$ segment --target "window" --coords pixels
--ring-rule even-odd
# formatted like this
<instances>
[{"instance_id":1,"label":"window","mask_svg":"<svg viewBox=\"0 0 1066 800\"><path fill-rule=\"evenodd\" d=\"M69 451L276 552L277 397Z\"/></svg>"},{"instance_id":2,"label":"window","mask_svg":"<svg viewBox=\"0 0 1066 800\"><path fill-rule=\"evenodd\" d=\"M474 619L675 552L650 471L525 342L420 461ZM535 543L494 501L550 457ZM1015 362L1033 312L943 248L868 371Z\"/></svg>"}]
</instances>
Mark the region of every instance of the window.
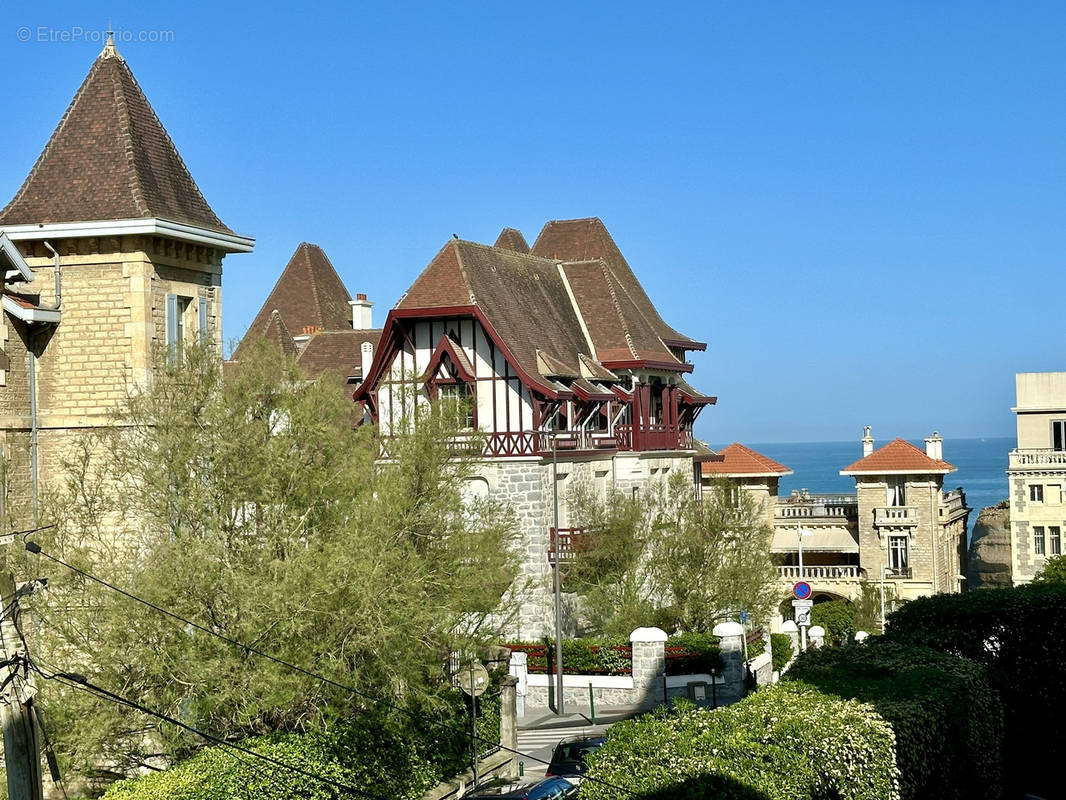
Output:
<instances>
[{"instance_id":1,"label":"window","mask_svg":"<svg viewBox=\"0 0 1066 800\"><path fill-rule=\"evenodd\" d=\"M1033 539L1034 553L1041 556L1045 554L1045 530L1043 526L1035 526L1033 529Z\"/></svg>"},{"instance_id":2,"label":"window","mask_svg":"<svg viewBox=\"0 0 1066 800\"><path fill-rule=\"evenodd\" d=\"M907 536L890 536L888 544L889 548L889 566L892 570L902 573L906 572L908 568L909 558L909 545Z\"/></svg>"},{"instance_id":3,"label":"window","mask_svg":"<svg viewBox=\"0 0 1066 800\"><path fill-rule=\"evenodd\" d=\"M891 507L901 507L906 505L905 484L905 480L902 476L888 479L887 498L887 505Z\"/></svg>"},{"instance_id":4,"label":"window","mask_svg":"<svg viewBox=\"0 0 1066 800\"><path fill-rule=\"evenodd\" d=\"M169 353L168 357L171 363L176 363L180 358L186 336L186 319L193 298L179 296L174 294L167 294L165 313L166 342Z\"/></svg>"},{"instance_id":5,"label":"window","mask_svg":"<svg viewBox=\"0 0 1066 800\"><path fill-rule=\"evenodd\" d=\"M449 407L454 409L457 425L463 429L474 428L474 411L471 393L469 385L464 383L449 383L447 384L439 384L438 388L440 400L444 401Z\"/></svg>"},{"instance_id":6,"label":"window","mask_svg":"<svg viewBox=\"0 0 1066 800\"><path fill-rule=\"evenodd\" d=\"M1051 422L1052 428L1052 449L1059 452L1066 451L1066 420L1056 420Z\"/></svg>"},{"instance_id":7,"label":"window","mask_svg":"<svg viewBox=\"0 0 1066 800\"><path fill-rule=\"evenodd\" d=\"M1036 503L1042 503L1044 498L1043 489L1043 485L1033 484L1029 488L1030 501Z\"/></svg>"},{"instance_id":8,"label":"window","mask_svg":"<svg viewBox=\"0 0 1066 800\"><path fill-rule=\"evenodd\" d=\"M1061 555L1061 526L1048 526L1050 550L1050 555Z\"/></svg>"}]
</instances>

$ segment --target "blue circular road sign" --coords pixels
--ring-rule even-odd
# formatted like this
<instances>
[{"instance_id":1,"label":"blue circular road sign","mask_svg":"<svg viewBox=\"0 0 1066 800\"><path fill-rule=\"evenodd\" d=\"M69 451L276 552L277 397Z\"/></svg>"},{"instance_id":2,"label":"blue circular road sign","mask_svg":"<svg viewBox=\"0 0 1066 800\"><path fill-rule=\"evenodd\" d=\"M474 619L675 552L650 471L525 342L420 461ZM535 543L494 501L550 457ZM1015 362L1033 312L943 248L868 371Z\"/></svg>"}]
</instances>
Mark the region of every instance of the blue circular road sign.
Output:
<instances>
[{"instance_id":1,"label":"blue circular road sign","mask_svg":"<svg viewBox=\"0 0 1066 800\"><path fill-rule=\"evenodd\" d=\"M810 597L812 590L809 583L801 581L796 583L793 590L794 596L797 599L804 600Z\"/></svg>"}]
</instances>

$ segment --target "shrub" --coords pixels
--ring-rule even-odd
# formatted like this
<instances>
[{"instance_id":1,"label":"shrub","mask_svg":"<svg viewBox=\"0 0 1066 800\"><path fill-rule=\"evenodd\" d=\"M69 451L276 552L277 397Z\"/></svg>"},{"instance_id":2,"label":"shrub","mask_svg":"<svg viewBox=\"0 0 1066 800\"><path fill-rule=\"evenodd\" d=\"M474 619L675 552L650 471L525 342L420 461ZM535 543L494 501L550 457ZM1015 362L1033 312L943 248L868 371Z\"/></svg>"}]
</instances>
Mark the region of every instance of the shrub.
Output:
<instances>
[{"instance_id":1,"label":"shrub","mask_svg":"<svg viewBox=\"0 0 1066 800\"><path fill-rule=\"evenodd\" d=\"M765 652L766 648L766 644L765 635L762 628L757 628L754 630L746 633L746 638L747 656L750 661Z\"/></svg>"},{"instance_id":2,"label":"shrub","mask_svg":"<svg viewBox=\"0 0 1066 800\"><path fill-rule=\"evenodd\" d=\"M243 740L241 746L304 770L356 788L373 786L376 793L405 800L418 800L443 777L436 765L422 754L400 724L387 721L382 715L372 714L343 722L324 732L301 734L280 734ZM114 784L104 795L105 800L284 800L296 796L318 799L360 797L358 793L349 793L255 758L219 747L211 747L165 771Z\"/></svg>"},{"instance_id":3,"label":"shrub","mask_svg":"<svg viewBox=\"0 0 1066 800\"><path fill-rule=\"evenodd\" d=\"M628 641L599 637L588 637L579 639L564 639L562 644L563 670L565 674L605 675L631 675L632 663L632 649ZM537 643L517 643L504 645L509 649L528 653L527 668L531 674L555 674L555 642L550 640Z\"/></svg>"},{"instance_id":4,"label":"shrub","mask_svg":"<svg viewBox=\"0 0 1066 800\"><path fill-rule=\"evenodd\" d=\"M771 646L772 666L773 670L780 672L788 663L792 659L794 652L792 641L789 635L781 633L771 634Z\"/></svg>"},{"instance_id":5,"label":"shrub","mask_svg":"<svg viewBox=\"0 0 1066 800\"><path fill-rule=\"evenodd\" d=\"M608 732L606 745L589 758L589 776L621 788L615 789L590 781L583 782L579 796L585 800L628 800L632 797L689 800L711 797L727 800L818 800L832 796L844 800L894 800L899 797L891 728L867 706L824 695L808 687L794 684L767 688L730 707L712 711L695 708L691 703L679 702L672 713L658 713L615 724Z\"/></svg>"},{"instance_id":6,"label":"shrub","mask_svg":"<svg viewBox=\"0 0 1066 800\"><path fill-rule=\"evenodd\" d=\"M821 625L826 630L825 644L836 646L845 643L855 632L855 614L851 603L845 600L834 600L816 604L811 608L811 625Z\"/></svg>"},{"instance_id":7,"label":"shrub","mask_svg":"<svg viewBox=\"0 0 1066 800\"><path fill-rule=\"evenodd\" d=\"M1033 582L1038 584L1045 583L1062 584L1066 585L1066 556L1062 555L1048 557L1045 561L1044 565L1038 574L1034 577Z\"/></svg>"},{"instance_id":8,"label":"shrub","mask_svg":"<svg viewBox=\"0 0 1066 800\"><path fill-rule=\"evenodd\" d=\"M962 656L986 665L993 686L1000 692L1004 704L1006 729L1004 756L1005 781L1010 792L1054 796L1061 790L1061 764L1066 762L1066 738L1061 735L1063 719L1066 715L1066 684L1061 677L1066 660L1066 586L1057 584L1030 585L1012 588L982 590L959 595L938 595L914 600L891 615L886 638L893 641L927 646L957 656Z\"/></svg>"},{"instance_id":9,"label":"shrub","mask_svg":"<svg viewBox=\"0 0 1066 800\"><path fill-rule=\"evenodd\" d=\"M698 633L685 633L671 636L666 643L666 675L715 674L723 670L724 664L721 654L719 638L710 634Z\"/></svg>"},{"instance_id":10,"label":"shrub","mask_svg":"<svg viewBox=\"0 0 1066 800\"><path fill-rule=\"evenodd\" d=\"M894 728L902 799L971 800L999 800L1002 787L1001 749L1003 744L1003 709L999 696L991 686L984 666L925 648L878 642L807 651L797 659L784 680L806 683L825 693L869 703Z\"/></svg>"}]
</instances>

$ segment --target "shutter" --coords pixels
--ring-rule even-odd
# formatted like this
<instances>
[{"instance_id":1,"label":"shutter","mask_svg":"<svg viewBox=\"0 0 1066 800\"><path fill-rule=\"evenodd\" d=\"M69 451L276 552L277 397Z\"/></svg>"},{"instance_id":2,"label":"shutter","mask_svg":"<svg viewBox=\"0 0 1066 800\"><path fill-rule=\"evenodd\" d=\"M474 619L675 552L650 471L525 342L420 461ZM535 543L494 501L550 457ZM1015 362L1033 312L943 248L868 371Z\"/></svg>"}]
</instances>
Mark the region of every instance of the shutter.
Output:
<instances>
[{"instance_id":1,"label":"shutter","mask_svg":"<svg viewBox=\"0 0 1066 800\"><path fill-rule=\"evenodd\" d=\"M178 297L174 294L167 294L165 312L166 342L168 353L168 362L172 364L176 363L179 350L178 333Z\"/></svg>"},{"instance_id":2,"label":"shutter","mask_svg":"<svg viewBox=\"0 0 1066 800\"><path fill-rule=\"evenodd\" d=\"M199 300L198 312L199 332L199 337L201 345L207 345L210 340L208 325L208 302L207 298L200 297Z\"/></svg>"}]
</instances>

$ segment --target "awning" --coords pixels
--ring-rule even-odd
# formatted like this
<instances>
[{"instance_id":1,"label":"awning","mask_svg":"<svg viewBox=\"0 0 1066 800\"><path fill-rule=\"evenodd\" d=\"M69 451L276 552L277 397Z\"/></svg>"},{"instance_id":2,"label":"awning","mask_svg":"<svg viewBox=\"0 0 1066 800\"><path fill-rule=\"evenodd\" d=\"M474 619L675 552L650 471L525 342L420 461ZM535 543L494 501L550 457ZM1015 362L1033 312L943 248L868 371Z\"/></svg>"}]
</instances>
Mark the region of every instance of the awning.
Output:
<instances>
[{"instance_id":1,"label":"awning","mask_svg":"<svg viewBox=\"0 0 1066 800\"><path fill-rule=\"evenodd\" d=\"M857 542L848 531L841 529L813 529L803 537L803 548L805 552L825 552L858 553L859 547ZM784 530L775 530L771 546L771 552L780 553L798 551L798 537L795 527Z\"/></svg>"}]
</instances>

